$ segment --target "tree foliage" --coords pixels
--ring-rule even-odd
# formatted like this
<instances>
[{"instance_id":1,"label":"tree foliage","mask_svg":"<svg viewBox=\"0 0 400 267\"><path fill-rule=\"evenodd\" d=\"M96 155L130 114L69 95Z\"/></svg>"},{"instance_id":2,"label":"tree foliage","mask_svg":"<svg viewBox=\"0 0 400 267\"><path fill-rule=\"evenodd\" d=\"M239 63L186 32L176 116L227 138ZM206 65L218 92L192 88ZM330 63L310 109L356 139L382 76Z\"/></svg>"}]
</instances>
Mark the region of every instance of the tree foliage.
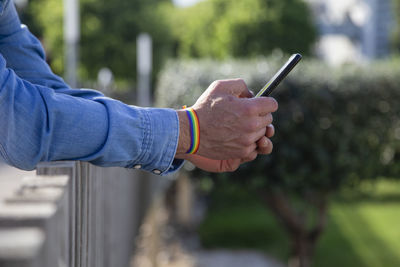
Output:
<instances>
[{"instance_id":1,"label":"tree foliage","mask_svg":"<svg viewBox=\"0 0 400 267\"><path fill-rule=\"evenodd\" d=\"M172 23L178 43L178 55L189 57L210 57L222 59L232 57L242 57L268 55L276 48L288 53L298 52L308 54L316 38L316 34L308 7L302 0L237 0L233 1L227 0L207 0L189 8L178 10L173 23Z\"/></svg>"},{"instance_id":2,"label":"tree foliage","mask_svg":"<svg viewBox=\"0 0 400 267\"><path fill-rule=\"evenodd\" d=\"M154 53L154 65L158 68L161 62L167 55L168 48L171 42L171 35L165 21L165 14L163 10L168 6L172 5L170 0L115 0L111 1L103 0L80 0L81 35L80 46L80 73L83 79L95 79L100 68L107 67L111 69L117 78L129 81L135 80L136 72L136 40L138 33L147 32L153 37ZM63 0L36 0L29 2L27 9L31 18L29 21L35 29L39 28L47 51L51 60L53 70L59 74L63 72L64 51L63 36Z\"/></svg>"},{"instance_id":3,"label":"tree foliage","mask_svg":"<svg viewBox=\"0 0 400 267\"><path fill-rule=\"evenodd\" d=\"M80 52L80 75L82 79L95 79L100 68L107 67L113 71L117 80L134 81L136 73L136 38L139 33L147 32L153 37L154 65L157 72L166 58L173 56L222 58L267 55L276 48L288 52L309 53L315 38L315 31L311 21L311 15L306 4L300 0L205 0L190 8L178 8L172 5L171 0L116 0L112 1L102 0L80 0L81 38L79 46ZM28 3L26 19L29 27L42 36L53 70L62 75L64 66L63 19L63 0L35 0Z\"/></svg>"},{"instance_id":4,"label":"tree foliage","mask_svg":"<svg viewBox=\"0 0 400 267\"><path fill-rule=\"evenodd\" d=\"M27 7L21 11L22 15L21 18L23 23L25 23L34 34L41 39L47 54L47 58L53 69L56 73L61 74L63 71L64 58L63 47L64 47L63 40L63 4L62 0L38 0L34 1L29 1Z\"/></svg>"}]
</instances>

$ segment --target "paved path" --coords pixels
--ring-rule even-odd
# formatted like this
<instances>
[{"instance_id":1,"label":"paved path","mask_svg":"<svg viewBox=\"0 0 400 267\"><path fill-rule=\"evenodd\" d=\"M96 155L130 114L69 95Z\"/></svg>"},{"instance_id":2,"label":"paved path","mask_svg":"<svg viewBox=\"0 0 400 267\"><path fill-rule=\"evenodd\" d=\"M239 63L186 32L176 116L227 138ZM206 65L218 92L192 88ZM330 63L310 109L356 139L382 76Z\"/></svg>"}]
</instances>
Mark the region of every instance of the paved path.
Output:
<instances>
[{"instance_id":1,"label":"paved path","mask_svg":"<svg viewBox=\"0 0 400 267\"><path fill-rule=\"evenodd\" d=\"M226 250L212 250L210 251L203 251L195 252L193 256L194 256L196 263L196 267L244 267L248 266L255 267L284 267L284 265L269 257L259 252L254 251L250 251L242 250L244 251Z\"/></svg>"},{"instance_id":2,"label":"paved path","mask_svg":"<svg viewBox=\"0 0 400 267\"><path fill-rule=\"evenodd\" d=\"M168 223L168 212L162 204L157 203L149 213L141 229L137 242L136 252L131 263L131 267L284 267L285 265L269 256L257 251L245 250L227 250L223 249L211 250L205 250L199 246L198 237L180 233L180 231L171 224Z\"/></svg>"}]
</instances>

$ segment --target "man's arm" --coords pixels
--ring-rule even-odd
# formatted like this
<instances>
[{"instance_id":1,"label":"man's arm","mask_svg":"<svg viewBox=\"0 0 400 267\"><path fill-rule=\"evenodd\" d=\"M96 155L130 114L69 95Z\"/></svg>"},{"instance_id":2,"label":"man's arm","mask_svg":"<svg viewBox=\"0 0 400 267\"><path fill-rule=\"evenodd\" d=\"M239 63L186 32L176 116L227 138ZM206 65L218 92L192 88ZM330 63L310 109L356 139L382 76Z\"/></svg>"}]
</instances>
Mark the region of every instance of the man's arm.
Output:
<instances>
[{"instance_id":1,"label":"man's arm","mask_svg":"<svg viewBox=\"0 0 400 267\"><path fill-rule=\"evenodd\" d=\"M150 171L156 170L164 174L171 170L178 141L179 127L176 111L168 109L156 109L134 108L112 99L99 97L89 100L58 93L47 87L35 85L20 78L11 70L7 68L4 58L0 54L0 154L10 164L23 169L33 169L39 161L68 160L80 160L89 161L100 166L112 166L133 167L138 164L144 169Z\"/></svg>"},{"instance_id":2,"label":"man's arm","mask_svg":"<svg viewBox=\"0 0 400 267\"><path fill-rule=\"evenodd\" d=\"M20 168L31 169L40 161L63 160L68 159L85 160L103 166L141 167L147 170L165 173L176 170L181 164L172 165L178 137L178 121L174 111L165 109L145 109L127 106L117 101L105 97L99 92L92 90L80 90L72 89L59 77L53 73L45 60L45 54L40 42L21 24L12 1L0 1L0 54L4 57L0 60L3 65L1 71L8 74L3 76L0 90L2 99L10 101L1 107L0 152L9 163ZM34 107L33 111L20 110L21 105Z\"/></svg>"},{"instance_id":3,"label":"man's arm","mask_svg":"<svg viewBox=\"0 0 400 267\"><path fill-rule=\"evenodd\" d=\"M6 67L4 58L0 55L0 154L10 164L23 169L33 169L39 161L68 160L81 160L104 166L141 167L146 170L164 174L175 170L174 158L184 158L188 155L183 154L188 148L188 125L173 109L133 108L113 99L97 97L91 100L60 94L49 88L33 84L21 79L11 70ZM193 106L198 112L201 126L199 155L205 158L221 160L232 159L245 159L258 154L256 142L266 134L266 128L272 121L271 113L277 109L277 103L271 98L241 99L236 95L240 92L245 93L247 89L242 80L221 81L209 88Z\"/></svg>"}]
</instances>

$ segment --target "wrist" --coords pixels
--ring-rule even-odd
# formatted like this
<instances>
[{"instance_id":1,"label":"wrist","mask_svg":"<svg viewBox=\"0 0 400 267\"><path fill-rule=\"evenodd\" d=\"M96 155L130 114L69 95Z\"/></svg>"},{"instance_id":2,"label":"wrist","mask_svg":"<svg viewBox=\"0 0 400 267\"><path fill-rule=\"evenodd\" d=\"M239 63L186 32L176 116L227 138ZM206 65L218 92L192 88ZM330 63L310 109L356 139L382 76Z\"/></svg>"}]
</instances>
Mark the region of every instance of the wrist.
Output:
<instances>
[{"instance_id":1,"label":"wrist","mask_svg":"<svg viewBox=\"0 0 400 267\"><path fill-rule=\"evenodd\" d=\"M175 157L183 159L183 158L190 147L191 141L190 130L189 125L189 121L185 110L181 109L176 111L178 115L179 125L179 136L178 145Z\"/></svg>"}]
</instances>

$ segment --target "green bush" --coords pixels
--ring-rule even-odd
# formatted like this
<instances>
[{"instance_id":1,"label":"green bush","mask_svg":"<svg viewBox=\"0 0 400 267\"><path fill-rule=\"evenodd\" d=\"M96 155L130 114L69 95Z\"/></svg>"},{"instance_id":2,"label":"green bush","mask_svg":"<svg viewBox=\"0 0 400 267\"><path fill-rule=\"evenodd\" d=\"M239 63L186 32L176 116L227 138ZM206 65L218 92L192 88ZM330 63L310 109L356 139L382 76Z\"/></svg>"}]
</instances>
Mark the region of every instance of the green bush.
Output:
<instances>
[{"instance_id":1,"label":"green bush","mask_svg":"<svg viewBox=\"0 0 400 267\"><path fill-rule=\"evenodd\" d=\"M274 115L274 124L277 132L273 138L274 150L270 156L259 156L254 162L246 164L233 174L218 175L219 180L234 180L243 184L258 194L273 211L291 236L293 241L292 254L298 256L305 251L302 247L307 246L308 255L299 256L310 259L316 241L324 226L329 194L343 186L356 185L362 179L373 179L379 176L396 176L400 171L400 78L399 61L381 62L363 66L346 65L339 68L332 68L320 62L304 60L276 91L273 96L279 101L279 109ZM219 63L211 61L173 61L167 65L159 79L157 94L158 105L179 107L183 104L191 105L202 92L213 80L238 77L244 78L250 88L257 90L274 74L286 58L274 57L248 61L242 60ZM194 175L204 176L204 173L195 172ZM301 266L308 266L307 262Z\"/></svg>"}]
</instances>

